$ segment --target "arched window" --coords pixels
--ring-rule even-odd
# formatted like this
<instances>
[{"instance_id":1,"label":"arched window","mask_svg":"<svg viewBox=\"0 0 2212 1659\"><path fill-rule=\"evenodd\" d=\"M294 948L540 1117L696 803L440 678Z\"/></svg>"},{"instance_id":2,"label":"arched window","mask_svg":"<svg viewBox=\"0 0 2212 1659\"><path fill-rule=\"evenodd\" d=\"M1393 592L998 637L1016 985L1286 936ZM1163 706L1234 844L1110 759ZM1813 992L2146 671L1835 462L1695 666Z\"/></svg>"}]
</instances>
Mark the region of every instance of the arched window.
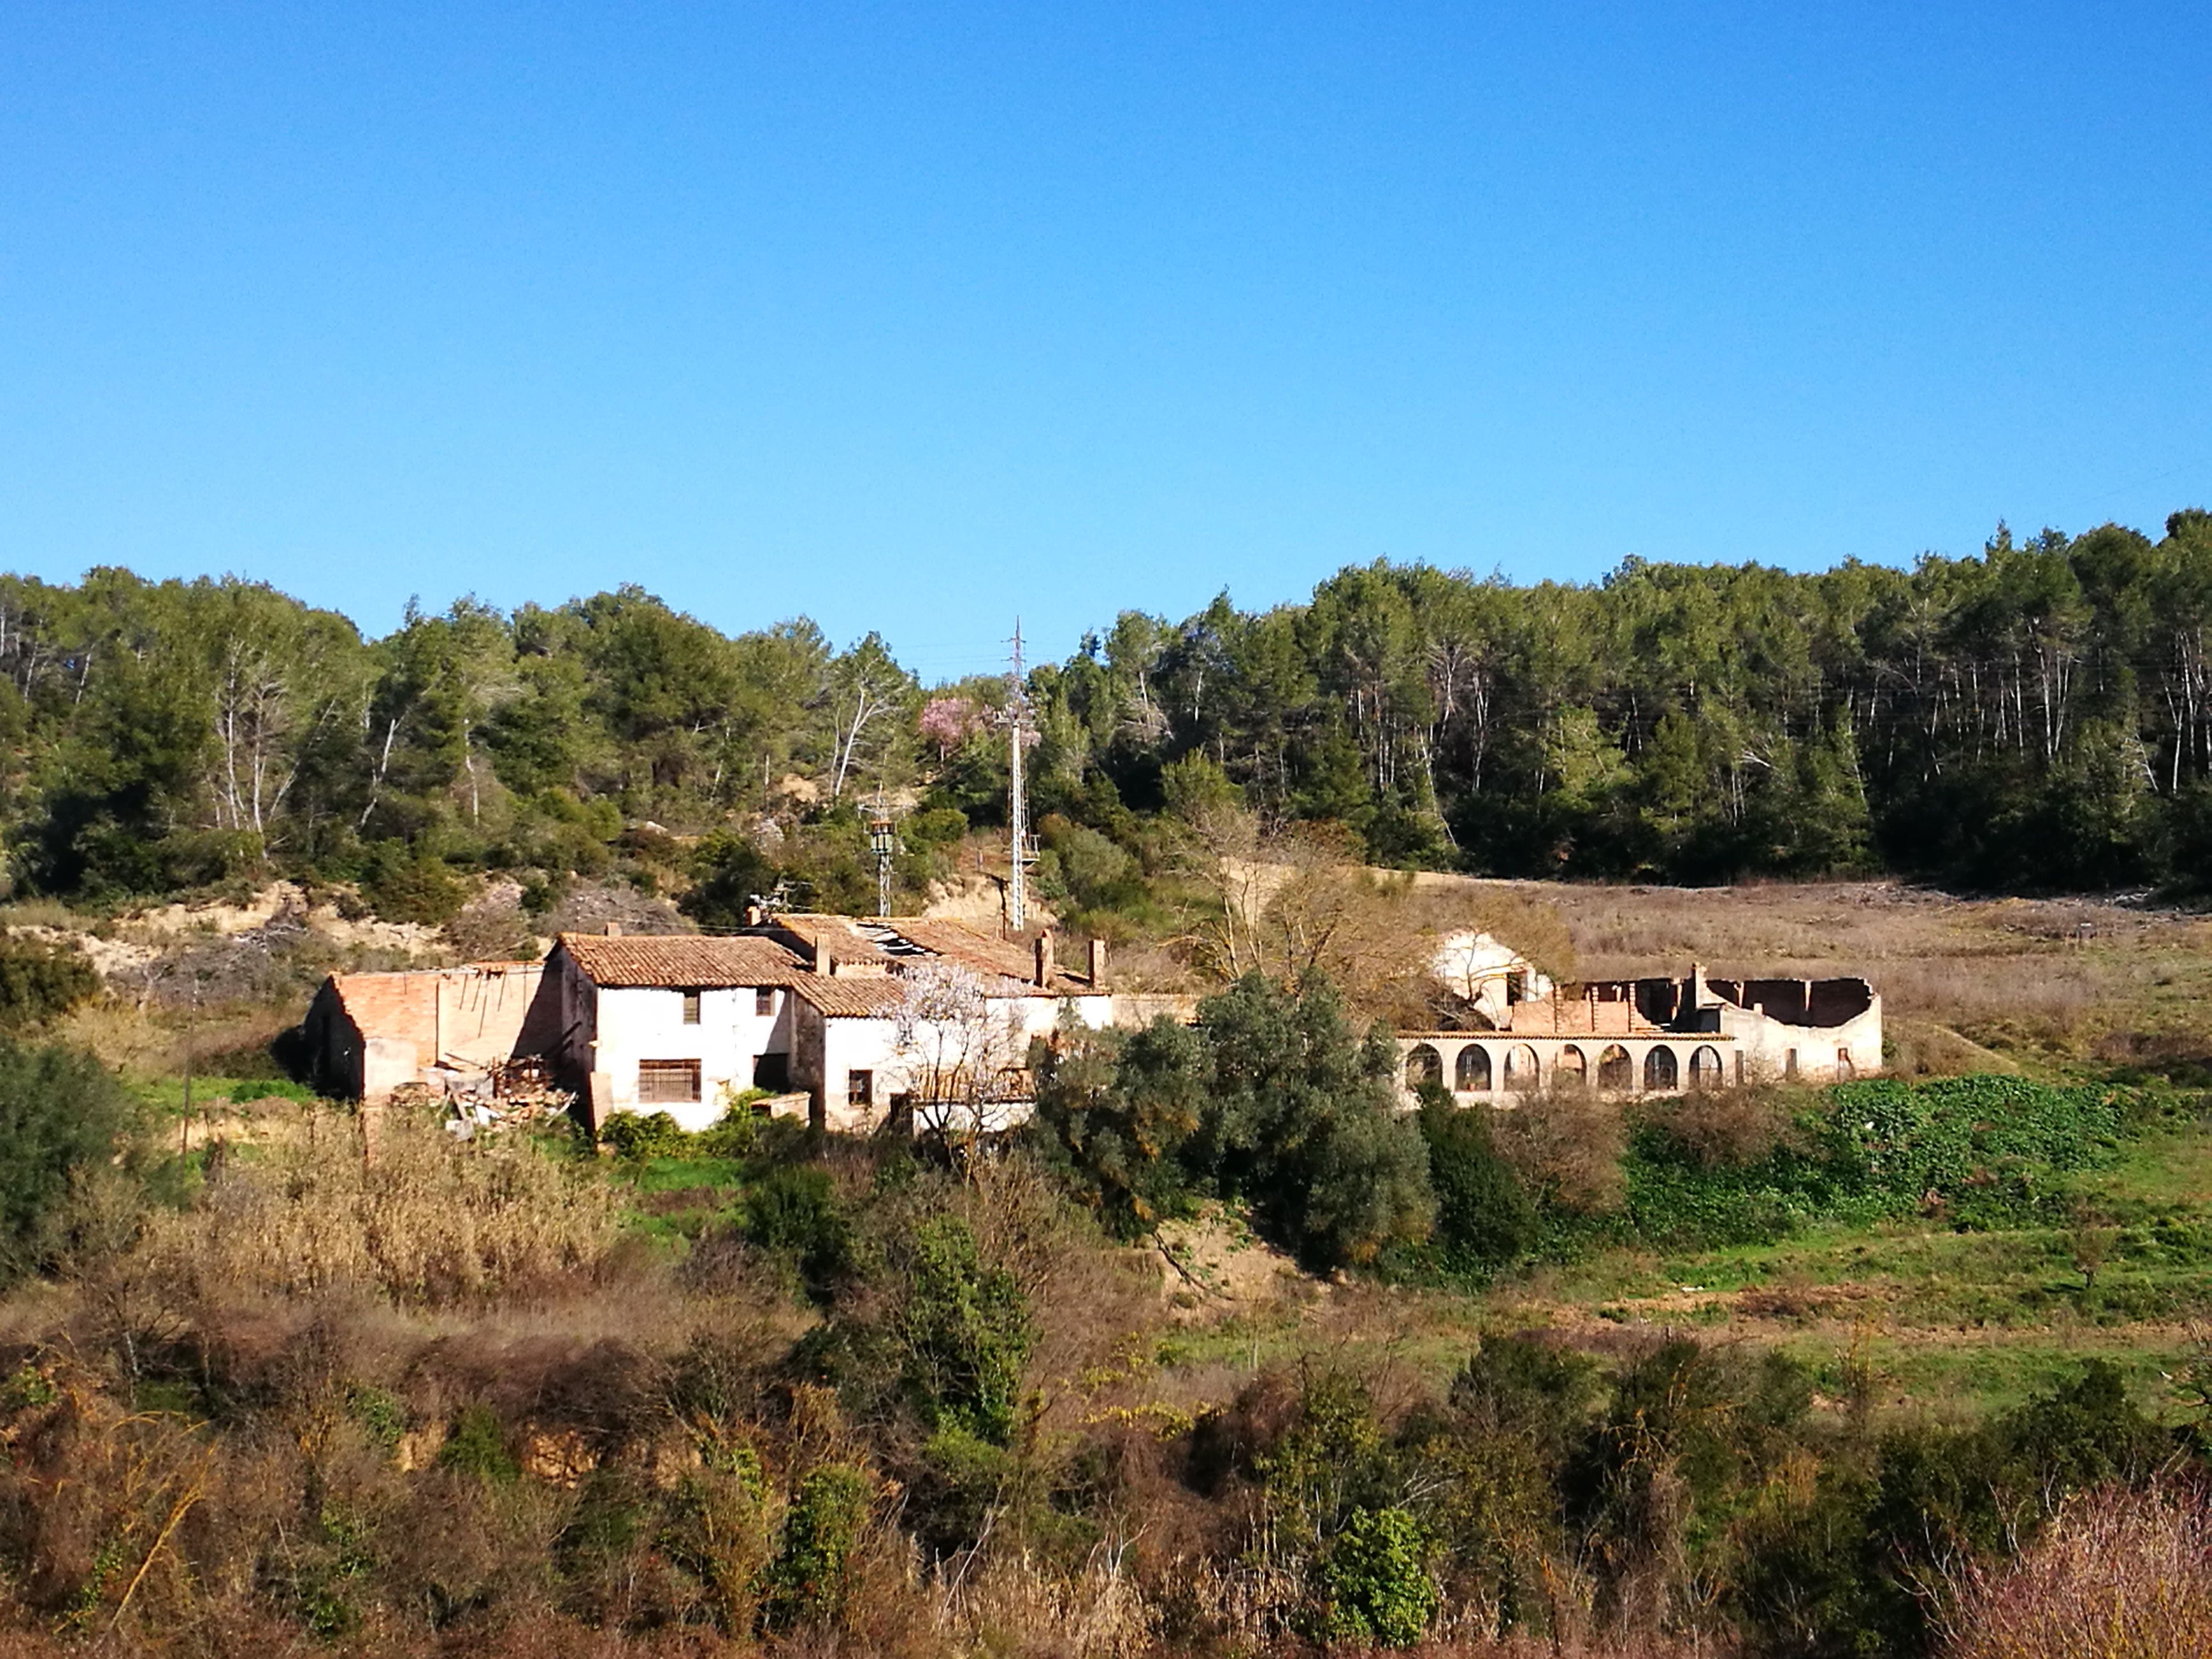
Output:
<instances>
[{"instance_id":1,"label":"arched window","mask_svg":"<svg viewBox=\"0 0 2212 1659\"><path fill-rule=\"evenodd\" d=\"M1418 1044L1408 1052L1405 1063L1405 1083L1408 1091L1417 1091L1423 1084L1440 1082L1443 1075L1441 1057L1435 1047L1425 1042Z\"/></svg>"},{"instance_id":2,"label":"arched window","mask_svg":"<svg viewBox=\"0 0 2212 1659\"><path fill-rule=\"evenodd\" d=\"M1602 1091L1627 1092L1635 1087L1635 1069L1627 1050L1618 1043L1607 1047L1600 1054L1598 1065L1598 1085Z\"/></svg>"},{"instance_id":3,"label":"arched window","mask_svg":"<svg viewBox=\"0 0 2212 1659\"><path fill-rule=\"evenodd\" d=\"M1490 1092L1492 1087L1492 1064L1486 1048L1480 1043L1469 1043L1462 1048L1455 1060L1455 1088L1461 1092Z\"/></svg>"},{"instance_id":4,"label":"arched window","mask_svg":"<svg viewBox=\"0 0 2212 1659\"><path fill-rule=\"evenodd\" d=\"M1644 1066L1644 1087L1647 1091L1672 1091L1679 1087L1678 1060L1672 1048L1662 1045L1652 1048L1647 1054Z\"/></svg>"},{"instance_id":5,"label":"arched window","mask_svg":"<svg viewBox=\"0 0 2212 1659\"><path fill-rule=\"evenodd\" d=\"M1540 1079L1538 1058L1533 1048L1526 1044L1516 1044L1508 1051L1504 1063L1504 1085L1510 1091L1526 1092L1534 1091L1539 1085Z\"/></svg>"},{"instance_id":6,"label":"arched window","mask_svg":"<svg viewBox=\"0 0 2212 1659\"><path fill-rule=\"evenodd\" d=\"M1562 1090L1580 1089L1587 1085L1587 1060L1578 1046L1571 1044L1563 1048L1555 1064L1554 1087Z\"/></svg>"},{"instance_id":7,"label":"arched window","mask_svg":"<svg viewBox=\"0 0 2212 1659\"><path fill-rule=\"evenodd\" d=\"M1718 1089L1723 1085L1723 1070L1721 1058L1717 1049L1710 1045L1702 1045L1693 1052L1690 1065L1690 1078L1692 1089L1701 1091Z\"/></svg>"}]
</instances>

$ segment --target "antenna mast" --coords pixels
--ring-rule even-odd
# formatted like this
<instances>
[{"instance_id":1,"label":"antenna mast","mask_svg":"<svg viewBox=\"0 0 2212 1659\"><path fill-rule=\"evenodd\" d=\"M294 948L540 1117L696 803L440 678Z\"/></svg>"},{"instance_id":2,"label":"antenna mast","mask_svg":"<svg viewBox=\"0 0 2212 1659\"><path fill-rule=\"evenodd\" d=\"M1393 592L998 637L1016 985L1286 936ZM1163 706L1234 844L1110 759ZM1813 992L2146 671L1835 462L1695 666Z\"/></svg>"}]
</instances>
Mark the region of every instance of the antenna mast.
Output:
<instances>
[{"instance_id":1,"label":"antenna mast","mask_svg":"<svg viewBox=\"0 0 2212 1659\"><path fill-rule=\"evenodd\" d=\"M893 861L897 848L897 839L890 811L880 787L869 823L871 847L876 860L878 893L877 915L886 918L891 915Z\"/></svg>"},{"instance_id":2,"label":"antenna mast","mask_svg":"<svg viewBox=\"0 0 2212 1659\"><path fill-rule=\"evenodd\" d=\"M1033 728L1031 712L1026 693L1021 627L1017 617L1012 642L1012 668L1007 712L1010 746L1010 870L1006 910L1009 929L1017 934L1025 929L1026 891L1025 868L1034 857L1028 830L1024 750L1026 738Z\"/></svg>"}]
</instances>

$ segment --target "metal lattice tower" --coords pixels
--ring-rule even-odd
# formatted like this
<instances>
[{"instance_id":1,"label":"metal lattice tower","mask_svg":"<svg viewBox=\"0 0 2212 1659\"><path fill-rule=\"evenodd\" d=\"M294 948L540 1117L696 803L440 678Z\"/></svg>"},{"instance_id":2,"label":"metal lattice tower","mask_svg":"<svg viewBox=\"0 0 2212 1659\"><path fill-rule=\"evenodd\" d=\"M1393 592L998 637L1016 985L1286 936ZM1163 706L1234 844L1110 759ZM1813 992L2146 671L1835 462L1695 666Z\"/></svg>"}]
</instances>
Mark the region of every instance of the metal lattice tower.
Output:
<instances>
[{"instance_id":1,"label":"metal lattice tower","mask_svg":"<svg viewBox=\"0 0 2212 1659\"><path fill-rule=\"evenodd\" d=\"M1010 747L1010 868L1006 910L1009 931L1019 934L1026 926L1026 867L1036 857L1028 830L1024 751L1028 736L1035 728L1026 690L1021 629L1018 617L1012 644L1012 672L1006 714Z\"/></svg>"},{"instance_id":2,"label":"metal lattice tower","mask_svg":"<svg viewBox=\"0 0 2212 1659\"><path fill-rule=\"evenodd\" d=\"M876 860L878 893L878 916L885 918L891 915L893 860L898 847L893 822L880 790L869 822L870 843Z\"/></svg>"}]
</instances>

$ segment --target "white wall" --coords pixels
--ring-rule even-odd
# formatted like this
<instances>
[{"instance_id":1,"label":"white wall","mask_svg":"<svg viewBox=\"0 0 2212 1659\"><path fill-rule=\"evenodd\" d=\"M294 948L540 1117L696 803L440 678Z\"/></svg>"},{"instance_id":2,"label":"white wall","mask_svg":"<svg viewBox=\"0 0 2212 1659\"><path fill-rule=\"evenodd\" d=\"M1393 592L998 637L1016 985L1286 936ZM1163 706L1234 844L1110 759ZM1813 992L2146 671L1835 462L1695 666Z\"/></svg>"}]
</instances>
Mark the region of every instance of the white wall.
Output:
<instances>
[{"instance_id":1,"label":"white wall","mask_svg":"<svg viewBox=\"0 0 2212 1659\"><path fill-rule=\"evenodd\" d=\"M881 1124L894 1094L910 1091L912 1066L898 1049L896 1024L891 1018L820 1017L809 1011L809 1018L819 1020L822 1041L819 1077L793 1075L793 1085L819 1091L826 1127L841 1131L860 1133ZM1011 1010L1021 1034L1013 1063L1022 1063L1030 1038L1048 1036L1057 1026L1063 1009L1071 1007L1088 1029L1103 1029L1112 1023L1114 998L1107 994L1058 999L1041 996L990 1000L993 1020L1005 1022ZM872 1106L863 1109L852 1104L848 1091L848 1073L857 1069L873 1073Z\"/></svg>"},{"instance_id":2,"label":"white wall","mask_svg":"<svg viewBox=\"0 0 2212 1659\"><path fill-rule=\"evenodd\" d=\"M759 1055L788 1051L792 997L788 990L772 990L774 1012L766 1017L757 1013L754 988L702 990L700 1021L695 1025L683 1023L684 993L677 989L600 988L596 995L595 1040L591 1043L591 1070L607 1077L607 1103L612 1110L665 1111L688 1131L708 1127L722 1115L724 1088L751 1088ZM701 1100L692 1104L638 1102L638 1064L642 1060L699 1060L702 1077Z\"/></svg>"}]
</instances>

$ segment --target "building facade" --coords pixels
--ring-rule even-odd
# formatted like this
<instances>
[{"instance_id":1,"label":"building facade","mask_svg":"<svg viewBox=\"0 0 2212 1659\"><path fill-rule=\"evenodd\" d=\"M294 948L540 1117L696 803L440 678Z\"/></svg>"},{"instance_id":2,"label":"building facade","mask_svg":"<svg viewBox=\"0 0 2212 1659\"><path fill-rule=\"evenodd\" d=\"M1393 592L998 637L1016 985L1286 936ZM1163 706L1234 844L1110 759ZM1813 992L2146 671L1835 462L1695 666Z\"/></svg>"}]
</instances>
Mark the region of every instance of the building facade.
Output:
<instances>
[{"instance_id":1,"label":"building facade","mask_svg":"<svg viewBox=\"0 0 2212 1659\"><path fill-rule=\"evenodd\" d=\"M1439 1082L1455 1096L1510 1103L1519 1097L1561 1090L1594 1089L1607 1095L1664 1094L1788 1080L1827 1083L1875 1074L1882 1068L1881 1003L1870 984L1860 978L1734 980L1712 978L1695 965L1687 978L1651 978L1555 987L1545 996L1515 1001L1470 1018L1468 1029L1399 1032L1401 1091L1408 1099L1425 1081Z\"/></svg>"}]
</instances>

